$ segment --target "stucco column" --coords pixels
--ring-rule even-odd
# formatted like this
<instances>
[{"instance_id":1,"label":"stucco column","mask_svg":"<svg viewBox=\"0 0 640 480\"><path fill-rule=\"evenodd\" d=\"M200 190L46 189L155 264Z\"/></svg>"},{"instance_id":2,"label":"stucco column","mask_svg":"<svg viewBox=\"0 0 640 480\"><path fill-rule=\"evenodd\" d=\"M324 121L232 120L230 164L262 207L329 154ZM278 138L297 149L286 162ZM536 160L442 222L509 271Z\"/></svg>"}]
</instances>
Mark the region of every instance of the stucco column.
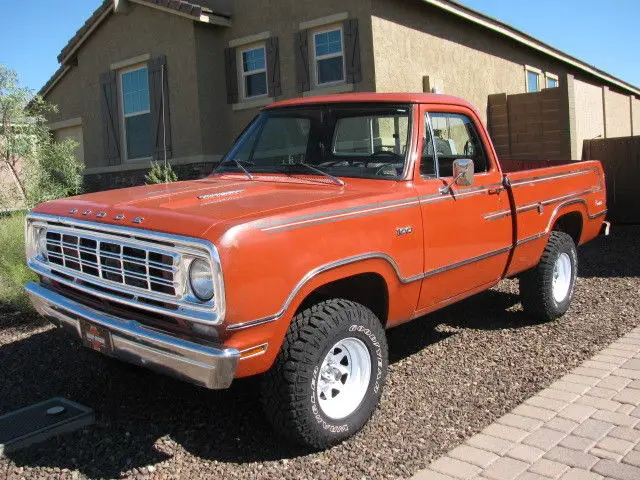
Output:
<instances>
[{"instance_id":1,"label":"stucco column","mask_svg":"<svg viewBox=\"0 0 640 480\"><path fill-rule=\"evenodd\" d=\"M565 123L563 131L563 136L565 136L563 143L564 147L563 156L571 160L576 160L581 158L582 150L581 145L578 145L576 122L575 93L574 75L568 74L560 78L560 85L565 103L564 105Z\"/></svg>"},{"instance_id":2,"label":"stucco column","mask_svg":"<svg viewBox=\"0 0 640 480\"><path fill-rule=\"evenodd\" d=\"M602 94L603 116L603 129L604 133L603 138L608 138L607 125L607 99L609 91L609 87L607 86L603 86L602 89Z\"/></svg>"},{"instance_id":3,"label":"stucco column","mask_svg":"<svg viewBox=\"0 0 640 480\"><path fill-rule=\"evenodd\" d=\"M635 115L634 107L634 103L635 97L633 94L629 96L630 108L629 107L630 115L630 136L634 136L637 129L640 129L640 125L634 125L634 113Z\"/></svg>"}]
</instances>

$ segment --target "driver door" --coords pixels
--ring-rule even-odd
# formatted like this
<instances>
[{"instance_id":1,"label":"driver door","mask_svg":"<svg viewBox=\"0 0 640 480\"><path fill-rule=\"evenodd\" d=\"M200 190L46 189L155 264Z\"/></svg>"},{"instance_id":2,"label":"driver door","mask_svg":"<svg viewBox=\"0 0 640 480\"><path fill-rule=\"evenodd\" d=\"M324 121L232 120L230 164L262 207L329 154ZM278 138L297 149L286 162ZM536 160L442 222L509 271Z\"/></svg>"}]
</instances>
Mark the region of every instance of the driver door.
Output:
<instances>
[{"instance_id":1,"label":"driver door","mask_svg":"<svg viewBox=\"0 0 640 480\"><path fill-rule=\"evenodd\" d=\"M420 197L424 228L424 275L418 307L418 313L432 310L489 287L501 279L508 260L512 238L511 220L507 217L490 221L485 218L489 213L509 208L509 199L501 185L502 175L497 166L491 145L483 130L477 127L480 123L475 113L464 107L422 106L420 115L421 129L420 168L416 175L415 185ZM456 186L453 177L453 162L457 159L471 159L474 163L474 183L470 186ZM441 188L446 185L451 185L450 191L446 192Z\"/></svg>"}]
</instances>

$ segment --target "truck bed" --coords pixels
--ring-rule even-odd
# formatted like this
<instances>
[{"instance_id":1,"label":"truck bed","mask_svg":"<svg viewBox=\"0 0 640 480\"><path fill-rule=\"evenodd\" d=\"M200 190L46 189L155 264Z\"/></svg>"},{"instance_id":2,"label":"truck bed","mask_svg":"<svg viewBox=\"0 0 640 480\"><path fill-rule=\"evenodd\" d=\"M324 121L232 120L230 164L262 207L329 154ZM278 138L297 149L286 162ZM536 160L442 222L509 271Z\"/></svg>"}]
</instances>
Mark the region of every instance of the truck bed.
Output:
<instances>
[{"instance_id":1,"label":"truck bed","mask_svg":"<svg viewBox=\"0 0 640 480\"><path fill-rule=\"evenodd\" d=\"M554 167L564 165L576 165L582 162L581 160L514 160L501 158L500 161L503 173L510 173L525 170L532 170L550 167Z\"/></svg>"},{"instance_id":2,"label":"truck bed","mask_svg":"<svg viewBox=\"0 0 640 480\"><path fill-rule=\"evenodd\" d=\"M486 219L491 220L511 216L514 224L514 241L516 247L508 274L512 275L528 267L532 258L539 259L546 242L546 235L555 227L552 223L560 209L571 214L563 227L573 236L577 244L581 244L596 237L599 233L603 218L606 213L606 190L603 171L599 161L561 162L521 162L507 161L502 164L504 173L511 185L513 204L510 212L506 209L489 215ZM537 163L537 168L515 169L523 164L529 167ZM542 241L530 241L538 238Z\"/></svg>"}]
</instances>

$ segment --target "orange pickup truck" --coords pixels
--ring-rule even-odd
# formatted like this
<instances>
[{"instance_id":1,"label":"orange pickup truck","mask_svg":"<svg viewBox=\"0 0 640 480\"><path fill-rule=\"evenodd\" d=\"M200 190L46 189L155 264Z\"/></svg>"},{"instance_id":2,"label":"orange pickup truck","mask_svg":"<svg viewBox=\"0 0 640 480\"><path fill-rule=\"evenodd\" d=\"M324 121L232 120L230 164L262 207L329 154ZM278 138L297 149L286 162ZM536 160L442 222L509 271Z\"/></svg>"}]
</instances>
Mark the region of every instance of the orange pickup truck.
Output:
<instances>
[{"instance_id":1,"label":"orange pickup truck","mask_svg":"<svg viewBox=\"0 0 640 480\"><path fill-rule=\"evenodd\" d=\"M385 330L490 288L504 278L519 276L523 309L540 320L552 320L566 313L572 298L577 269L576 246L607 232L604 174L599 161L578 162L511 172L501 165L475 108L461 99L437 94L340 94L284 101L263 109L240 136L212 174L205 179L82 195L38 205L26 220L27 262L41 280L25 287L38 311L92 348L119 359L167 373L208 388L228 388L235 378L262 374L260 395L266 415L277 430L299 443L321 449L348 438L365 425L379 403L388 367Z\"/></svg>"}]
</instances>

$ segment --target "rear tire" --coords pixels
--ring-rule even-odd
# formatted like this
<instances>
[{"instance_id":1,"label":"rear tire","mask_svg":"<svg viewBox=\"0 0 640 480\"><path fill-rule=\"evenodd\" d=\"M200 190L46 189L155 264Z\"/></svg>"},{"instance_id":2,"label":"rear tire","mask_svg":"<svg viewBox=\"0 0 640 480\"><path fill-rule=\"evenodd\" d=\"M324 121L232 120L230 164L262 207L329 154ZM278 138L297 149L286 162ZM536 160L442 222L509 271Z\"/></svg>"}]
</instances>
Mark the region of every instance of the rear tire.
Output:
<instances>
[{"instance_id":1,"label":"rear tire","mask_svg":"<svg viewBox=\"0 0 640 480\"><path fill-rule=\"evenodd\" d=\"M378 318L367 308L357 303L342 299L332 299L317 304L296 315L287 333L281 350L271 370L264 375L261 384L261 398L266 416L276 431L296 443L317 449L330 447L354 435L368 422L379 402L387 372L388 358L385 332Z\"/></svg>"},{"instance_id":2,"label":"rear tire","mask_svg":"<svg viewBox=\"0 0 640 480\"><path fill-rule=\"evenodd\" d=\"M520 275L519 287L521 299L524 311L538 320L549 321L556 319L565 314L569 308L573 296L578 264L576 247L572 237L562 231L552 231L538 266Z\"/></svg>"}]
</instances>

